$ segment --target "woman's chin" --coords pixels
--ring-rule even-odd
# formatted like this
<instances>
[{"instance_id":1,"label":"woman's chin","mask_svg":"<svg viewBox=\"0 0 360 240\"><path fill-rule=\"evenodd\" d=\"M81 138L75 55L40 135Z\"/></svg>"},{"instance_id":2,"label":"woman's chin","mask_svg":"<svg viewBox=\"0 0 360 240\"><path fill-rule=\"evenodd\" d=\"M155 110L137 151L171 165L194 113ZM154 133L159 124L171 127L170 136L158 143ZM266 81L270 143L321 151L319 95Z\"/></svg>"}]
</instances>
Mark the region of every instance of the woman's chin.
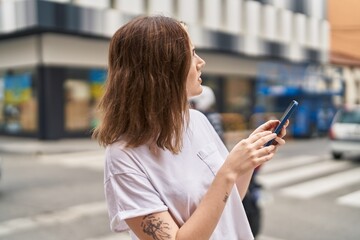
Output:
<instances>
[{"instance_id":1,"label":"woman's chin","mask_svg":"<svg viewBox=\"0 0 360 240\"><path fill-rule=\"evenodd\" d=\"M195 96L196 96L200 95L203 91L203 89L201 83L197 92L196 90Z\"/></svg>"}]
</instances>

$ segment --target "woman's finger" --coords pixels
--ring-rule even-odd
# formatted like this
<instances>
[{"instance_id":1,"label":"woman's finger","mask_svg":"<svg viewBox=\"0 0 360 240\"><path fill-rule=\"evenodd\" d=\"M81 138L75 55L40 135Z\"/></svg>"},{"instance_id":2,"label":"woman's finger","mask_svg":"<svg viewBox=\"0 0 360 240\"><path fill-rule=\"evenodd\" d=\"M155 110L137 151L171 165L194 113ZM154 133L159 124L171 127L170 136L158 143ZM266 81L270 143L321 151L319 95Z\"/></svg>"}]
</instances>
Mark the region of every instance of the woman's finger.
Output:
<instances>
[{"instance_id":1,"label":"woman's finger","mask_svg":"<svg viewBox=\"0 0 360 240\"><path fill-rule=\"evenodd\" d=\"M285 124L284 123L285 128L289 125L290 121L288 119Z\"/></svg>"},{"instance_id":2,"label":"woman's finger","mask_svg":"<svg viewBox=\"0 0 360 240\"><path fill-rule=\"evenodd\" d=\"M270 132L270 134L265 135L260 138L259 138L253 142L253 144L258 150L258 148L262 148L266 143L276 138L278 136L274 133Z\"/></svg>"},{"instance_id":3,"label":"woman's finger","mask_svg":"<svg viewBox=\"0 0 360 240\"><path fill-rule=\"evenodd\" d=\"M271 131L281 122L278 120L270 120L266 122L261 125L255 129L255 130L252 134L252 135L263 131Z\"/></svg>"},{"instance_id":4,"label":"woman's finger","mask_svg":"<svg viewBox=\"0 0 360 240\"><path fill-rule=\"evenodd\" d=\"M282 128L278 136L282 138L286 135L286 128L287 128L289 124L289 120L288 119Z\"/></svg>"},{"instance_id":5,"label":"woman's finger","mask_svg":"<svg viewBox=\"0 0 360 240\"><path fill-rule=\"evenodd\" d=\"M275 145L284 145L285 144L285 140L281 137L277 137L273 140L278 144Z\"/></svg>"},{"instance_id":6,"label":"woman's finger","mask_svg":"<svg viewBox=\"0 0 360 240\"><path fill-rule=\"evenodd\" d=\"M270 146L262 147L262 148L258 150L258 157L261 157L265 155L270 155L268 154L274 153L275 149L276 151L276 146L272 145L268 145Z\"/></svg>"},{"instance_id":7,"label":"woman's finger","mask_svg":"<svg viewBox=\"0 0 360 240\"><path fill-rule=\"evenodd\" d=\"M262 146L261 143L259 145L258 141L265 141L264 146L265 142L266 144L266 139L271 139L269 141L272 139L274 139L276 136L276 134L271 132L272 131L263 131L250 136L248 139L251 144L257 143L257 147ZM265 139L265 140L261 140L264 139Z\"/></svg>"},{"instance_id":8,"label":"woman's finger","mask_svg":"<svg viewBox=\"0 0 360 240\"><path fill-rule=\"evenodd\" d=\"M264 155L260 157L258 157L256 161L257 165L260 165L268 161L273 158L273 157L275 153L273 152L270 153L265 155Z\"/></svg>"}]
</instances>

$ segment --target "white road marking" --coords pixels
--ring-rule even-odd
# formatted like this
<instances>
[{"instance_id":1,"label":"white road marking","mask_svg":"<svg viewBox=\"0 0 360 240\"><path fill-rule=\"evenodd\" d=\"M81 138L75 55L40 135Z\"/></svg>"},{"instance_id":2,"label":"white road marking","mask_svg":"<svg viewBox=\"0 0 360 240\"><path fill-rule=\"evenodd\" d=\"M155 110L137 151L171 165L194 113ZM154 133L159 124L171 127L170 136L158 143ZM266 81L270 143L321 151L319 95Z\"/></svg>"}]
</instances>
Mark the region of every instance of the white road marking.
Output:
<instances>
[{"instance_id":1,"label":"white road marking","mask_svg":"<svg viewBox=\"0 0 360 240\"><path fill-rule=\"evenodd\" d=\"M261 235L260 235L256 237L256 240L283 240L285 239L281 239L267 236Z\"/></svg>"},{"instance_id":2,"label":"white road marking","mask_svg":"<svg viewBox=\"0 0 360 240\"><path fill-rule=\"evenodd\" d=\"M270 161L262 166L260 170L262 174L267 174L272 172L279 171L295 167L301 166L312 163L318 162L324 160L328 156L323 156L305 155L301 155L299 156L289 157L287 158L283 157L280 159L275 159Z\"/></svg>"},{"instance_id":3,"label":"white road marking","mask_svg":"<svg viewBox=\"0 0 360 240\"><path fill-rule=\"evenodd\" d=\"M337 199L337 203L341 204L339 205L344 205L349 206L356 207L360 208L360 190L355 192L354 192L343 196Z\"/></svg>"},{"instance_id":4,"label":"white road marking","mask_svg":"<svg viewBox=\"0 0 360 240\"><path fill-rule=\"evenodd\" d=\"M85 239L88 240L131 240L131 238L128 232L125 232L121 233L116 233L104 236L100 236L100 237ZM283 240L285 239L276 238L263 235L258 235L260 236L256 237L256 240Z\"/></svg>"},{"instance_id":5,"label":"white road marking","mask_svg":"<svg viewBox=\"0 0 360 240\"><path fill-rule=\"evenodd\" d=\"M104 201L96 202L74 206L62 210L56 211L50 213L46 213L33 216L8 220L0 223L0 238L14 233L37 228L40 227L59 224L68 223L72 222L79 219L83 217L89 216L106 213L107 209Z\"/></svg>"},{"instance_id":6,"label":"white road marking","mask_svg":"<svg viewBox=\"0 0 360 240\"><path fill-rule=\"evenodd\" d=\"M97 237L95 238L91 238L85 240L131 240L130 234L127 232L123 232L121 233L114 233L109 235Z\"/></svg>"},{"instance_id":7,"label":"white road marking","mask_svg":"<svg viewBox=\"0 0 360 240\"><path fill-rule=\"evenodd\" d=\"M121 233L116 233L104 236L97 237L93 238L89 238L85 240L131 240L130 234L127 232L123 232ZM256 240L285 240L279 238L271 237L263 235L260 235L256 237Z\"/></svg>"},{"instance_id":8,"label":"white road marking","mask_svg":"<svg viewBox=\"0 0 360 240\"><path fill-rule=\"evenodd\" d=\"M325 174L332 173L330 172L342 170L348 168L352 166L350 162L324 161L301 167L294 168L278 172L266 174L259 174L258 177L259 182L266 188L274 188L283 185L294 183L294 182L306 179L320 175Z\"/></svg>"},{"instance_id":9,"label":"white road marking","mask_svg":"<svg viewBox=\"0 0 360 240\"><path fill-rule=\"evenodd\" d=\"M287 196L289 196L302 199L306 199L320 195L355 183L360 182L360 168L357 168L325 177L303 183L298 184L282 189L281 193Z\"/></svg>"}]
</instances>

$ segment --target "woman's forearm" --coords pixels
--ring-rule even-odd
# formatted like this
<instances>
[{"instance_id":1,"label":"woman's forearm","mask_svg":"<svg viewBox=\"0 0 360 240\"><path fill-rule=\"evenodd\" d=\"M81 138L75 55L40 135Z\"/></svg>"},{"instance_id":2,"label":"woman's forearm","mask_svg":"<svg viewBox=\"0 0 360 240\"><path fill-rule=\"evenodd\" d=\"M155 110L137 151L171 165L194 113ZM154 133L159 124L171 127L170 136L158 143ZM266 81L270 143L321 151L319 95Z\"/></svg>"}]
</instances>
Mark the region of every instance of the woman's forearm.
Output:
<instances>
[{"instance_id":1,"label":"woman's forearm","mask_svg":"<svg viewBox=\"0 0 360 240\"><path fill-rule=\"evenodd\" d=\"M236 181L236 185L241 198L242 199L244 198L247 192L253 173L253 170L250 170L243 175L239 177Z\"/></svg>"}]
</instances>

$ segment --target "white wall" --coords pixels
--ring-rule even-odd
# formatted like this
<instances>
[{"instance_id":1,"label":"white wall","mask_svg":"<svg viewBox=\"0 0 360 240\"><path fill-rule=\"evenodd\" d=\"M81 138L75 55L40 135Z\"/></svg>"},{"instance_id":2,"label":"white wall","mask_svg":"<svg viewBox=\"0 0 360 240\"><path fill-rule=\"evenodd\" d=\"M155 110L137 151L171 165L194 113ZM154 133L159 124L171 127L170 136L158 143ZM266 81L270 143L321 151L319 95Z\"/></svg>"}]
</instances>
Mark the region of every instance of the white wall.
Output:
<instances>
[{"instance_id":1,"label":"white wall","mask_svg":"<svg viewBox=\"0 0 360 240\"><path fill-rule=\"evenodd\" d=\"M356 95L360 92L357 92L355 91L356 87L355 81L355 77L351 68L347 67L344 67L343 70L343 76L346 84L345 93L345 104L354 104L356 101L357 100L357 96Z\"/></svg>"},{"instance_id":2,"label":"white wall","mask_svg":"<svg viewBox=\"0 0 360 240\"><path fill-rule=\"evenodd\" d=\"M356 84L355 91L356 99L354 103L360 104L360 68L355 68L353 71L354 76L355 80L355 86Z\"/></svg>"},{"instance_id":3,"label":"white wall","mask_svg":"<svg viewBox=\"0 0 360 240\"><path fill-rule=\"evenodd\" d=\"M327 0L302 0L305 1L306 10L309 14L312 17L318 19L324 19L326 12L327 12L326 5L325 6L325 10L323 6L324 2L329 1ZM346 4L345 2L344 4Z\"/></svg>"},{"instance_id":4,"label":"white wall","mask_svg":"<svg viewBox=\"0 0 360 240\"><path fill-rule=\"evenodd\" d=\"M142 14L146 13L145 4L145 0L115 0L115 9L121 10L122 12L132 14Z\"/></svg>"},{"instance_id":5,"label":"white wall","mask_svg":"<svg viewBox=\"0 0 360 240\"><path fill-rule=\"evenodd\" d=\"M183 21L188 24L191 25L198 24L199 22L199 0L179 0L178 3L178 7L177 5L178 11L177 16L179 20Z\"/></svg>"},{"instance_id":6,"label":"white wall","mask_svg":"<svg viewBox=\"0 0 360 240\"><path fill-rule=\"evenodd\" d=\"M9 33L33 26L37 23L37 20L35 4L31 1L20 2L18 1L5 1L0 6L0 33Z\"/></svg>"},{"instance_id":7,"label":"white wall","mask_svg":"<svg viewBox=\"0 0 360 240\"><path fill-rule=\"evenodd\" d=\"M174 12L174 1L172 0L148 0L148 14L159 14L171 17L175 15Z\"/></svg>"},{"instance_id":8,"label":"white wall","mask_svg":"<svg viewBox=\"0 0 360 240\"><path fill-rule=\"evenodd\" d=\"M25 37L14 39L2 40L0 46L0 68L13 68L27 66L34 66L40 62L41 56L39 55L38 40L36 36L28 36L30 37Z\"/></svg>"},{"instance_id":9,"label":"white wall","mask_svg":"<svg viewBox=\"0 0 360 240\"><path fill-rule=\"evenodd\" d=\"M296 13L294 14L293 14L291 38L288 47L287 57L291 60L296 62L303 61L305 56L304 47L305 49L307 41L306 34L307 27L306 22L307 18L304 14Z\"/></svg>"},{"instance_id":10,"label":"white wall","mask_svg":"<svg viewBox=\"0 0 360 240\"><path fill-rule=\"evenodd\" d=\"M307 38L306 45L310 48L315 49L319 48L320 44L320 23L319 19L312 17L308 17L307 20L307 27L306 25L307 33Z\"/></svg>"},{"instance_id":11,"label":"white wall","mask_svg":"<svg viewBox=\"0 0 360 240\"><path fill-rule=\"evenodd\" d=\"M278 8L285 9L289 9L290 5L292 0L270 0L270 3L274 6ZM294 0L297 1L299 0Z\"/></svg>"},{"instance_id":12,"label":"white wall","mask_svg":"<svg viewBox=\"0 0 360 240\"><path fill-rule=\"evenodd\" d=\"M47 1L55 2L64 3L71 2L71 0L49 0Z\"/></svg>"},{"instance_id":13,"label":"white wall","mask_svg":"<svg viewBox=\"0 0 360 240\"><path fill-rule=\"evenodd\" d=\"M45 65L77 66L92 67L100 67L105 68L107 64L108 48L109 41L105 40L90 39L79 37L62 35L60 34L44 34L42 40L42 60ZM60 46L67 46L65 47L58 47Z\"/></svg>"},{"instance_id":14,"label":"white wall","mask_svg":"<svg viewBox=\"0 0 360 240\"><path fill-rule=\"evenodd\" d=\"M261 22L261 5L259 2L251 1L246 1L244 10L245 12L244 35L244 50L246 54L251 55L258 55L262 53L263 51L263 47L261 44L260 32Z\"/></svg>"},{"instance_id":15,"label":"white wall","mask_svg":"<svg viewBox=\"0 0 360 240\"><path fill-rule=\"evenodd\" d=\"M235 0L114 0L114 9L110 9L110 0L73 0L77 4L101 8L107 8L106 13L102 11L82 15L81 24L85 32L104 35L109 37L132 16L140 14L162 14L175 17L186 22L189 26L199 29L198 33L203 35L195 37L200 41L200 46L212 46L212 39L208 39L206 30L226 32L239 36L239 51L244 48L245 54L253 56L263 55L264 51L264 40L280 42L286 45L287 51L286 56L292 61L301 61L304 57L304 48L308 47L322 52L323 62L328 61L329 39L329 25L328 21L321 19L321 4L308 2L309 6L314 5L314 16L310 17L299 13L294 13L288 10L290 0L275 0L269 1L273 6L255 1ZM7 0L0 5L0 33L7 33L27 27L32 24L36 24L36 10L29 11L29 6L22 4L14 4L14 0ZM69 2L65 0L59 0L56 2ZM85 11L90 13L92 9Z\"/></svg>"},{"instance_id":16,"label":"white wall","mask_svg":"<svg viewBox=\"0 0 360 240\"><path fill-rule=\"evenodd\" d=\"M345 92L345 104L351 104L349 105L355 104L359 104L360 102L360 69L358 68L343 67L343 77L345 81L346 85Z\"/></svg>"},{"instance_id":17,"label":"white wall","mask_svg":"<svg viewBox=\"0 0 360 240\"><path fill-rule=\"evenodd\" d=\"M252 76L256 76L257 72L257 61L255 60L241 58L225 54L202 52L199 49L198 54L206 61L206 65L202 71L206 74L214 74L235 75Z\"/></svg>"},{"instance_id":18,"label":"white wall","mask_svg":"<svg viewBox=\"0 0 360 240\"><path fill-rule=\"evenodd\" d=\"M14 4L10 2L3 2L0 9L0 31L4 33L12 32L16 30L16 15L14 14L15 12L15 4Z\"/></svg>"},{"instance_id":19,"label":"white wall","mask_svg":"<svg viewBox=\"0 0 360 240\"><path fill-rule=\"evenodd\" d=\"M203 0L203 20L202 25L206 28L214 30L220 30L222 27L222 9L223 5L221 3L223 2L220 0Z\"/></svg>"},{"instance_id":20,"label":"white wall","mask_svg":"<svg viewBox=\"0 0 360 240\"><path fill-rule=\"evenodd\" d=\"M110 1L108 0L73 0L73 4L74 3L78 5L90 7L103 8L109 8L110 6Z\"/></svg>"},{"instance_id":21,"label":"white wall","mask_svg":"<svg viewBox=\"0 0 360 240\"><path fill-rule=\"evenodd\" d=\"M32 36L6 40L2 40L0 46L0 68L10 68L28 66L34 66L42 63L46 65L76 66L93 67L106 67L107 63L108 49L109 42L106 40L88 39L79 37L48 33L41 36Z\"/></svg>"},{"instance_id":22,"label":"white wall","mask_svg":"<svg viewBox=\"0 0 360 240\"><path fill-rule=\"evenodd\" d=\"M290 43L292 39L293 23L293 18L294 20L293 14L291 11L284 9L278 9L277 12L278 19L277 24L277 28L278 40L283 43L286 44L290 44Z\"/></svg>"},{"instance_id":23,"label":"white wall","mask_svg":"<svg viewBox=\"0 0 360 240\"><path fill-rule=\"evenodd\" d=\"M278 40L279 38L278 30L277 25L277 15L280 11L280 10L270 5L264 5L262 6L262 10L261 19L262 17L261 26L262 24L261 31L261 36L267 40L272 41Z\"/></svg>"},{"instance_id":24,"label":"white wall","mask_svg":"<svg viewBox=\"0 0 360 240\"><path fill-rule=\"evenodd\" d=\"M293 15L294 17L293 24L292 41L297 43L302 46L304 46L306 43L306 26L307 28L306 21L307 19L305 15L303 14L297 13Z\"/></svg>"},{"instance_id":25,"label":"white wall","mask_svg":"<svg viewBox=\"0 0 360 240\"><path fill-rule=\"evenodd\" d=\"M244 28L243 26L244 22L243 23L244 15L244 1L242 0L226 0L225 5L226 9L225 10L225 16L223 16L224 28L224 30L230 33L237 34L239 34L243 32Z\"/></svg>"},{"instance_id":26,"label":"white wall","mask_svg":"<svg viewBox=\"0 0 360 240\"><path fill-rule=\"evenodd\" d=\"M114 9L110 9L105 16L104 19L105 24L103 26L103 34L106 36L110 37L124 24L125 24L126 19L121 15L120 15L118 10Z\"/></svg>"},{"instance_id":27,"label":"white wall","mask_svg":"<svg viewBox=\"0 0 360 240\"><path fill-rule=\"evenodd\" d=\"M323 51L329 51L330 49L330 25L328 21L322 20L320 22L320 31L319 48Z\"/></svg>"}]
</instances>

